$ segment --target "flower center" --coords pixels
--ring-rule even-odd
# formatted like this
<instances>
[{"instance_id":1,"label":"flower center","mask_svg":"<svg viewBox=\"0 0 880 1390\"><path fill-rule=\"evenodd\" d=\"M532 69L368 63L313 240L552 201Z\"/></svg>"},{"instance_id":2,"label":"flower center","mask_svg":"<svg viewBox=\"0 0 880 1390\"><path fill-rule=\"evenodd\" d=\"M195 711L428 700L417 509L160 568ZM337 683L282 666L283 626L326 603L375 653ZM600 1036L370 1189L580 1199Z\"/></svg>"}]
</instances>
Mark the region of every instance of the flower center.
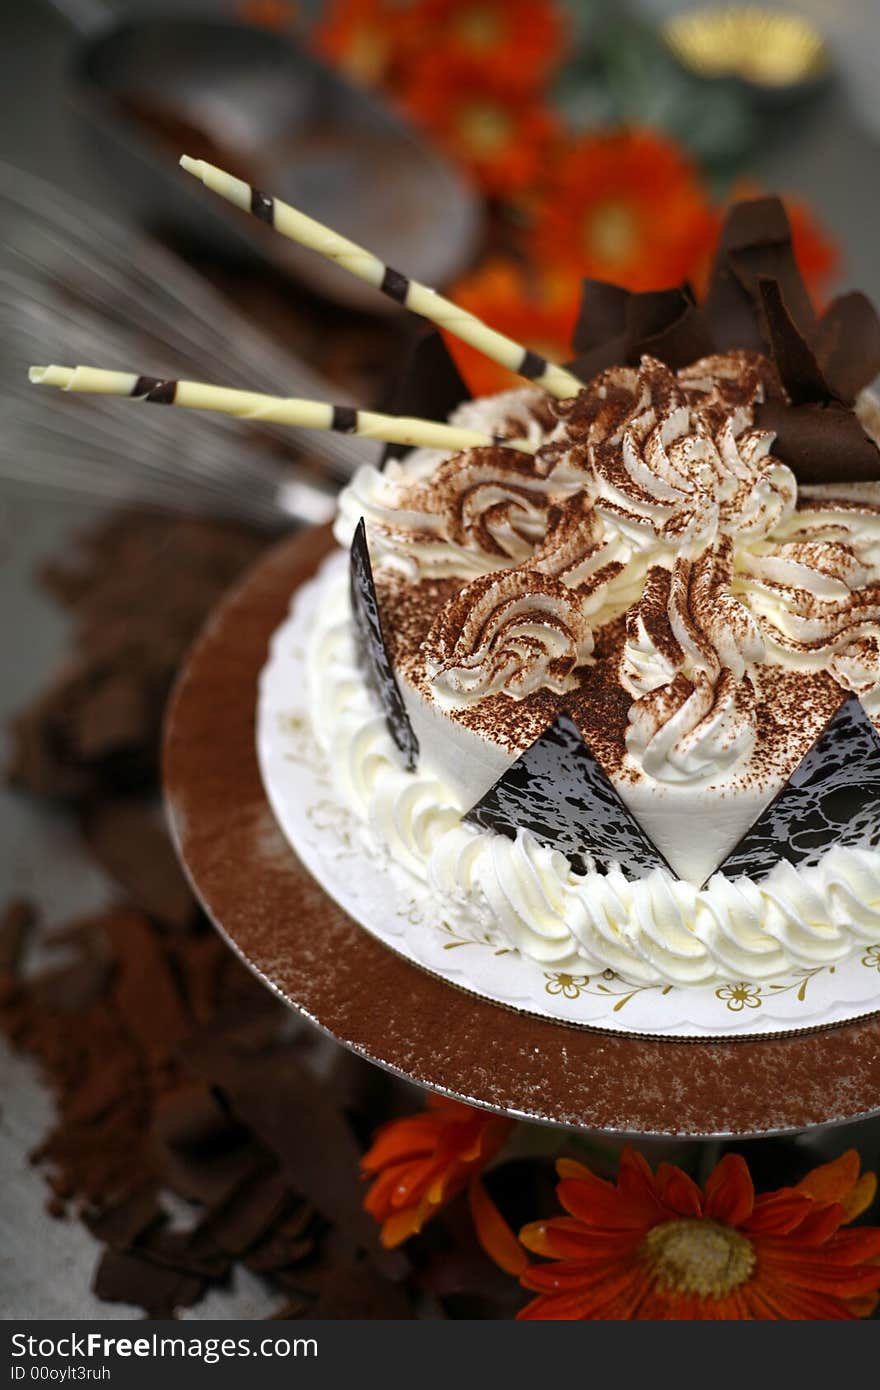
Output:
<instances>
[{"instance_id":1,"label":"flower center","mask_svg":"<svg viewBox=\"0 0 880 1390\"><path fill-rule=\"evenodd\" d=\"M584 233L586 248L589 253L609 262L626 262L636 255L639 245L638 225L632 210L622 201L606 201L593 209L586 222Z\"/></svg>"},{"instance_id":2,"label":"flower center","mask_svg":"<svg viewBox=\"0 0 880 1390\"><path fill-rule=\"evenodd\" d=\"M462 43L466 46L485 53L491 51L503 36L503 27L499 15L490 8L479 6L465 8L455 20L455 28Z\"/></svg>"},{"instance_id":3,"label":"flower center","mask_svg":"<svg viewBox=\"0 0 880 1390\"><path fill-rule=\"evenodd\" d=\"M694 1218L684 1218L663 1223L651 1229L640 1248L639 1255L650 1264L655 1283L661 1288L707 1297L722 1298L747 1281L753 1270L756 1258L752 1243L738 1231L710 1220Z\"/></svg>"},{"instance_id":4,"label":"flower center","mask_svg":"<svg viewBox=\"0 0 880 1390\"><path fill-rule=\"evenodd\" d=\"M382 76L388 61L389 47L387 40L365 26L353 32L345 58L345 66L347 71L358 80L368 84L376 83Z\"/></svg>"},{"instance_id":5,"label":"flower center","mask_svg":"<svg viewBox=\"0 0 880 1390\"><path fill-rule=\"evenodd\" d=\"M466 146L475 155L482 158L489 158L506 145L511 135L511 122L506 112L499 107L485 103L472 103L462 109L459 116L459 129Z\"/></svg>"}]
</instances>

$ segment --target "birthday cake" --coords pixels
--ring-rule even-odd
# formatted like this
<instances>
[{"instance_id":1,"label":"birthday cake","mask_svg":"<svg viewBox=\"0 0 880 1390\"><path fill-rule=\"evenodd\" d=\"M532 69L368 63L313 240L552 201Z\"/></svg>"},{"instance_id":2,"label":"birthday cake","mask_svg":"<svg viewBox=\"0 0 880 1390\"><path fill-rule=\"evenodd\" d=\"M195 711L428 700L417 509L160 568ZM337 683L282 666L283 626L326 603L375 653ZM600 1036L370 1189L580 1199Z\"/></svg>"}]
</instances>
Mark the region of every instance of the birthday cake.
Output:
<instances>
[{"instance_id":1,"label":"birthday cake","mask_svg":"<svg viewBox=\"0 0 880 1390\"><path fill-rule=\"evenodd\" d=\"M583 389L562 399L534 386L471 402L438 340L424 340L400 408L426 408L425 381L452 427L484 434L487 444L450 453L421 449L359 471L341 496L335 538L350 554L350 567L330 564L308 653L309 711L340 793L389 867L426 885L444 916L556 969L613 970L628 979L690 986L738 976L754 980L841 960L880 933L880 477L876 405L864 389L880 367L880 329L862 296L845 295L817 319L796 273L783 211L773 199L735 207L724 230L708 296L699 307L686 289L640 295L588 283L572 369Z\"/></svg>"}]
</instances>

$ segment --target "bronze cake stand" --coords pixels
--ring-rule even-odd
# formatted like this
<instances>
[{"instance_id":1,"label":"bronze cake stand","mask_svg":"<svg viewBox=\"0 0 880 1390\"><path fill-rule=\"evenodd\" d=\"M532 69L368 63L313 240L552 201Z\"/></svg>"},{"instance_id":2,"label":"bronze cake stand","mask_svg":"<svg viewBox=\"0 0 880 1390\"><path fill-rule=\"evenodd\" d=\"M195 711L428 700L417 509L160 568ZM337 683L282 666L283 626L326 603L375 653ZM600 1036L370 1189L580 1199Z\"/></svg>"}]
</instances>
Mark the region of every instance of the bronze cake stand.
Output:
<instances>
[{"instance_id":1,"label":"bronze cake stand","mask_svg":"<svg viewBox=\"0 0 880 1390\"><path fill-rule=\"evenodd\" d=\"M283 999L348 1048L418 1084L506 1114L571 1128L639 1135L752 1136L862 1118L880 1110L880 1016L795 1036L733 1041L673 1041L621 1035L517 1013L456 988L401 958L357 924L323 892L282 837L262 786L255 748L255 693L271 635L287 614L292 592L311 575L332 544L328 528L303 531L272 549L220 605L197 642L180 677L169 711L164 754L164 775L169 819L182 861L207 912L247 965Z\"/></svg>"}]
</instances>

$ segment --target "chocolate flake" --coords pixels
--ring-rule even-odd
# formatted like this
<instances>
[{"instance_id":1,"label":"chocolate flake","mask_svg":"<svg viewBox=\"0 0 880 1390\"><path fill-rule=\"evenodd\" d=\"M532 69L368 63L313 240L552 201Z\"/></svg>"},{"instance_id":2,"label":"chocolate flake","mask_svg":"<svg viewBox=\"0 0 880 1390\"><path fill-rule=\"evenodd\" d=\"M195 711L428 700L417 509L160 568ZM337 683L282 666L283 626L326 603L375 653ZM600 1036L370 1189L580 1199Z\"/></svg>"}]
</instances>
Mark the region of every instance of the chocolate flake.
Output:
<instances>
[{"instance_id":1,"label":"chocolate flake","mask_svg":"<svg viewBox=\"0 0 880 1390\"><path fill-rule=\"evenodd\" d=\"M642 878L658 868L669 868L662 856L623 803L604 771L590 752L579 730L568 715L563 712L466 814L465 819L515 840L518 829L526 829L541 843L565 855L577 873L587 873L592 866L603 872L617 862L630 878Z\"/></svg>"},{"instance_id":2,"label":"chocolate flake","mask_svg":"<svg viewBox=\"0 0 880 1390\"><path fill-rule=\"evenodd\" d=\"M419 745L411 725L388 653L382 628L366 536L365 522L361 517L352 542L350 556L350 583L352 611L369 682L380 700L393 741L404 756L406 768L413 770L417 764Z\"/></svg>"},{"instance_id":3,"label":"chocolate flake","mask_svg":"<svg viewBox=\"0 0 880 1390\"><path fill-rule=\"evenodd\" d=\"M758 283L771 350L771 354L791 403L795 406L812 402L826 402L833 396L813 351L798 328L788 310L778 281L765 276L758 276Z\"/></svg>"},{"instance_id":4,"label":"chocolate flake","mask_svg":"<svg viewBox=\"0 0 880 1390\"><path fill-rule=\"evenodd\" d=\"M420 332L413 342L409 356L394 389L383 402L383 407L389 414L444 420L463 402L471 399L471 395L452 358L441 335L436 329ZM399 458L411 451L408 445L387 444L383 452L382 465L390 458Z\"/></svg>"},{"instance_id":5,"label":"chocolate flake","mask_svg":"<svg viewBox=\"0 0 880 1390\"><path fill-rule=\"evenodd\" d=\"M159 1062L170 1057L176 1047L190 1031L185 1005L166 954L147 923L141 916L131 911L121 910L107 916L105 930L119 962L113 989L115 1002L126 1031L144 1056L150 1061Z\"/></svg>"},{"instance_id":6,"label":"chocolate flake","mask_svg":"<svg viewBox=\"0 0 880 1390\"><path fill-rule=\"evenodd\" d=\"M327 1216L338 1220L350 1250L362 1246L373 1249L377 1259L396 1268L399 1262L397 1256L379 1252L375 1225L362 1209L363 1190L359 1178L359 1151L347 1122L321 1084L306 1073L288 1048L276 1047L270 1055L251 1056L222 1042L201 1043L197 1037L183 1050L188 1069L219 1089L235 1115L240 1118L274 1156L293 1185ZM263 1075L271 1075L271 1085L260 1084Z\"/></svg>"},{"instance_id":7,"label":"chocolate flake","mask_svg":"<svg viewBox=\"0 0 880 1390\"><path fill-rule=\"evenodd\" d=\"M794 256L790 225L782 201L774 197L737 202L730 208L722 228L705 303L705 309L717 351L740 348L767 352L770 344L759 288L760 277L769 277L777 283L789 311L803 333L810 339L816 329L816 316Z\"/></svg>"},{"instance_id":8,"label":"chocolate flake","mask_svg":"<svg viewBox=\"0 0 880 1390\"><path fill-rule=\"evenodd\" d=\"M573 344L579 354L569 366L585 380L612 366L636 366L645 353L676 369L711 353L745 349L769 354L776 368L786 397L775 387L756 408L755 425L776 432L773 454L789 465L800 483L880 481L880 452L850 407L860 391L880 372L880 318L865 296L851 293L835 300L818 320L796 262L787 214L779 198L762 198L733 205L722 228L705 304L697 307L689 287L636 294L606 282L586 280Z\"/></svg>"},{"instance_id":9,"label":"chocolate flake","mask_svg":"<svg viewBox=\"0 0 880 1390\"><path fill-rule=\"evenodd\" d=\"M861 482L880 480L880 450L864 430L857 416L849 407L833 401L826 403L810 402L797 406L787 406L783 401L768 399L755 408L755 425L775 432L772 454L789 466L801 484Z\"/></svg>"},{"instance_id":10,"label":"chocolate flake","mask_svg":"<svg viewBox=\"0 0 880 1390\"><path fill-rule=\"evenodd\" d=\"M151 1184L146 1184L130 1193L120 1204L84 1216L84 1223L95 1238L115 1250L125 1250L164 1218L158 1203L156 1187Z\"/></svg>"},{"instance_id":11,"label":"chocolate flake","mask_svg":"<svg viewBox=\"0 0 880 1390\"><path fill-rule=\"evenodd\" d=\"M86 841L92 853L122 887L131 901L150 916L174 930L185 931L193 920L196 908L194 899L156 811L139 801L110 799L94 805L85 813L83 826Z\"/></svg>"},{"instance_id":12,"label":"chocolate flake","mask_svg":"<svg viewBox=\"0 0 880 1390\"><path fill-rule=\"evenodd\" d=\"M240 526L124 511L101 523L74 551L45 570L42 584L72 613L75 652L45 691L14 720L10 780L30 793L68 799L154 787L164 701L178 665L210 608L247 565L265 548L265 540Z\"/></svg>"},{"instance_id":13,"label":"chocolate flake","mask_svg":"<svg viewBox=\"0 0 880 1390\"><path fill-rule=\"evenodd\" d=\"M880 739L857 697L849 695L794 772L788 782L720 866L719 872L731 877L744 874L753 879L763 878L782 858L799 868L817 864L832 846L876 848L880 845Z\"/></svg>"},{"instance_id":14,"label":"chocolate flake","mask_svg":"<svg viewBox=\"0 0 880 1390\"><path fill-rule=\"evenodd\" d=\"M19 968L35 911L16 900L0 918L0 1026L13 1045L36 1060L56 1104L51 1128L31 1157L44 1174L52 1216L78 1216L105 1248L93 1285L99 1298L135 1305L153 1316L171 1316L245 1263L284 1300L288 1315L338 1316L343 1306L408 1317L419 1298L408 1257L380 1249L376 1224L361 1208L364 1190L357 1166L363 1143L381 1123L412 1104L410 1088L347 1052L317 1082L307 1072L318 1035L294 1028L289 1014L185 900L168 869L171 853L154 812L159 727L163 698L177 663L218 595L265 543L235 527L126 513L104 523L46 576L55 595L75 613L74 654L62 676L20 723L15 773L27 788L55 798L83 799L79 822L129 898L125 905L40 932L51 963L27 975ZM149 720L131 722L125 751L87 753L78 741L78 711L121 674L143 689ZM197 1206L184 1226L171 1228L163 1199L169 1193ZM132 801L133 784L147 790L149 803ZM50 960L57 950L65 951L63 966Z\"/></svg>"},{"instance_id":15,"label":"chocolate flake","mask_svg":"<svg viewBox=\"0 0 880 1390\"><path fill-rule=\"evenodd\" d=\"M838 398L851 404L861 390L870 384L880 372L880 318L865 294L852 291L833 300L820 320L815 345L825 378Z\"/></svg>"},{"instance_id":16,"label":"chocolate flake","mask_svg":"<svg viewBox=\"0 0 880 1390\"><path fill-rule=\"evenodd\" d=\"M150 1315L157 1318L170 1318L177 1307L188 1307L197 1302L204 1292L204 1282L200 1278L156 1265L134 1253L117 1251L108 1248L102 1257L95 1276L92 1292L103 1301L128 1303L142 1308Z\"/></svg>"},{"instance_id":17,"label":"chocolate flake","mask_svg":"<svg viewBox=\"0 0 880 1390\"><path fill-rule=\"evenodd\" d=\"M570 366L585 382L606 368L617 365L637 366L645 353L652 356L677 370L712 352L713 340L704 316L688 287L646 292L632 292L605 282L587 279L583 284L580 314L573 341L577 355Z\"/></svg>"},{"instance_id":18,"label":"chocolate flake","mask_svg":"<svg viewBox=\"0 0 880 1390\"><path fill-rule=\"evenodd\" d=\"M370 1260L362 1259L356 1263L340 1264L327 1282L312 1316L325 1320L412 1320L413 1314L403 1289L380 1272Z\"/></svg>"}]
</instances>

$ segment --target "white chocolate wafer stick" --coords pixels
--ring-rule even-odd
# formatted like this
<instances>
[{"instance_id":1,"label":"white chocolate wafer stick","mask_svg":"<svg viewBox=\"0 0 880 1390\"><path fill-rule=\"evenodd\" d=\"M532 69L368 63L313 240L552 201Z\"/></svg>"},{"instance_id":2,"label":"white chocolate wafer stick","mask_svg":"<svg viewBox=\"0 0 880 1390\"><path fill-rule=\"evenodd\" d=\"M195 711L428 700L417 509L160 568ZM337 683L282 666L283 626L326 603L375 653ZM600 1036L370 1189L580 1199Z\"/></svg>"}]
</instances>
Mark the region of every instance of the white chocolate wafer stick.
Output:
<instances>
[{"instance_id":1,"label":"white chocolate wafer stick","mask_svg":"<svg viewBox=\"0 0 880 1390\"><path fill-rule=\"evenodd\" d=\"M28 376L33 383L55 386L68 391L117 396L192 409L212 411L245 419L319 430L331 430L390 443L455 452L471 448L501 445L531 454L535 446L522 439L508 439L478 431L412 417L398 417L305 399L280 397L185 380L161 379L132 373L81 366L75 368L53 365L30 367Z\"/></svg>"},{"instance_id":2,"label":"white chocolate wafer stick","mask_svg":"<svg viewBox=\"0 0 880 1390\"><path fill-rule=\"evenodd\" d=\"M564 368L553 363L497 331L441 295L386 265L375 255L284 202L266 194L208 162L183 155L179 164L224 199L272 226L284 236L320 254L369 285L480 351L484 356L535 383L561 399L577 395L584 384Z\"/></svg>"}]
</instances>

